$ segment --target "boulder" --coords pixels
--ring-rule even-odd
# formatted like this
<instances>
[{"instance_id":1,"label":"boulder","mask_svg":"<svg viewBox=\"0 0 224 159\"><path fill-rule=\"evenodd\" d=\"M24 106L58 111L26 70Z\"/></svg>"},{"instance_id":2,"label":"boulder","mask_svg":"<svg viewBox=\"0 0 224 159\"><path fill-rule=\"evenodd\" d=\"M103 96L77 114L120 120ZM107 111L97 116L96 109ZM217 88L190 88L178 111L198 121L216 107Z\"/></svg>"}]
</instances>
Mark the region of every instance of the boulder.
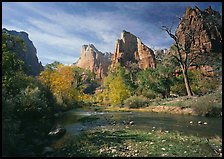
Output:
<instances>
[{"instance_id":1,"label":"boulder","mask_svg":"<svg viewBox=\"0 0 224 159\"><path fill-rule=\"evenodd\" d=\"M48 136L53 137L61 137L66 133L66 129L60 126L59 126L55 128L48 133Z\"/></svg>"}]
</instances>

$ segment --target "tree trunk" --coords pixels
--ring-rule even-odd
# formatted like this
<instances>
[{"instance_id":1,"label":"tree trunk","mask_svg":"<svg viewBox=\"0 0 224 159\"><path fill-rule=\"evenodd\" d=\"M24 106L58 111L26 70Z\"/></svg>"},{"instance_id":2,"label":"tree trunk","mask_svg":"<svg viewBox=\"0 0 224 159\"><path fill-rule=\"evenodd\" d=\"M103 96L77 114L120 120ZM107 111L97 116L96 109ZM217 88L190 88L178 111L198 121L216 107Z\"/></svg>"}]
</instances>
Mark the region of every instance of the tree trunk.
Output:
<instances>
[{"instance_id":1,"label":"tree trunk","mask_svg":"<svg viewBox=\"0 0 224 159\"><path fill-rule=\"evenodd\" d=\"M193 96L193 94L191 90L188 78L187 71L186 69L182 69L184 78L185 85L187 92L188 96Z\"/></svg>"}]
</instances>

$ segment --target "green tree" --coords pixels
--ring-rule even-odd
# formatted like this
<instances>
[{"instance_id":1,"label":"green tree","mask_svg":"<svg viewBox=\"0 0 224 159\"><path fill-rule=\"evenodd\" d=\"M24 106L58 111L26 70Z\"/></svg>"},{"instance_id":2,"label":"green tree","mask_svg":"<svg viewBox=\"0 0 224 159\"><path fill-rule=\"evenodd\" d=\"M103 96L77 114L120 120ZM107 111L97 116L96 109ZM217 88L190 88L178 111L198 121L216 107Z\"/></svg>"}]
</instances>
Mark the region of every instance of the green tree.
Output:
<instances>
[{"instance_id":1,"label":"green tree","mask_svg":"<svg viewBox=\"0 0 224 159\"><path fill-rule=\"evenodd\" d=\"M172 69L168 67L158 64L156 69L149 68L145 70L140 71L137 76L138 84L138 89L139 93L150 98L151 97L155 97L157 93L158 95L162 95L163 98L168 97L170 94L170 88L173 82L173 78ZM155 95L151 95L150 92L154 94Z\"/></svg>"},{"instance_id":2,"label":"green tree","mask_svg":"<svg viewBox=\"0 0 224 159\"><path fill-rule=\"evenodd\" d=\"M53 113L54 109L55 101L51 92L35 78L25 74L24 62L17 56L19 51L24 48L20 38L16 38L7 34L3 32L2 43L2 125L4 125L2 130L3 140L3 156L16 156L20 153L25 151L23 150L30 144L36 145L31 142L35 139L39 139L42 140L50 129L53 123Z\"/></svg>"},{"instance_id":3,"label":"green tree","mask_svg":"<svg viewBox=\"0 0 224 159\"><path fill-rule=\"evenodd\" d=\"M25 69L24 61L18 58L17 53L16 55L15 49L13 49L12 45L15 45L15 41L17 41L17 45L22 49L24 48L24 44L22 40L19 40L19 39L4 32L2 34L2 84L4 88L5 86L8 91L6 92L9 93L9 94L14 92L14 94L18 93L14 87L13 86L16 81L16 80L15 76L18 74L24 74L26 70Z\"/></svg>"},{"instance_id":4,"label":"green tree","mask_svg":"<svg viewBox=\"0 0 224 159\"><path fill-rule=\"evenodd\" d=\"M47 70L51 71L55 69L57 69L58 66L63 64L57 61L53 61L55 62L45 65L44 69Z\"/></svg>"}]
</instances>

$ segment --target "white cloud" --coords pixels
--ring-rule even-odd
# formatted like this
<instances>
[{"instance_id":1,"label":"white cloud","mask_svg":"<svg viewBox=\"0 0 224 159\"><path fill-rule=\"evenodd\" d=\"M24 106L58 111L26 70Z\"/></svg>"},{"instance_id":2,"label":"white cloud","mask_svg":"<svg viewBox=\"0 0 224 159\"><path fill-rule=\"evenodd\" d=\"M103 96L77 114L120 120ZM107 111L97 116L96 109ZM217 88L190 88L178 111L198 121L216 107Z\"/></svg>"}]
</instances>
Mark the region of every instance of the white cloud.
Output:
<instances>
[{"instance_id":1,"label":"white cloud","mask_svg":"<svg viewBox=\"0 0 224 159\"><path fill-rule=\"evenodd\" d=\"M14 29L18 31L22 30L28 33L30 37L37 49L39 59L43 59L42 63L47 63L43 61L48 59L48 61L52 60L56 60L60 62L73 63L79 56L82 45L92 43L96 46L97 49L103 52L114 52L115 48L115 43L116 39L120 38L120 33L122 30L126 30L138 36L144 35L145 36L140 38L143 42L149 44L149 47L154 45L154 41L158 39L161 40L159 37L163 34L157 32L158 27L148 23L143 22L138 19L134 19L126 14L122 14L119 12L93 12L86 12L82 14L70 13L64 10L59 7L54 8L53 5L44 5L40 3L35 4L31 3L17 3L17 7L21 10L28 10L37 16L26 16L25 23L19 22L19 19L15 19L14 25L10 24L9 28L4 24L7 29ZM136 3L132 5L128 5L120 6L128 9L134 9L140 7L145 7L143 4ZM19 27L16 25L19 23Z\"/></svg>"}]
</instances>

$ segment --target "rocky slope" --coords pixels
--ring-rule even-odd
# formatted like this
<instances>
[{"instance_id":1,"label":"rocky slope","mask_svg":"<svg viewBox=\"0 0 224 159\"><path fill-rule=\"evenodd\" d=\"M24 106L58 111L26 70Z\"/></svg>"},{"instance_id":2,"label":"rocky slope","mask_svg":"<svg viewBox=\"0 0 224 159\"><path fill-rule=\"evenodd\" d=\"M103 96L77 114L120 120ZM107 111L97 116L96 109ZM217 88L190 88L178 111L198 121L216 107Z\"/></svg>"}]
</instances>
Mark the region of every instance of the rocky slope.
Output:
<instances>
[{"instance_id":1,"label":"rocky slope","mask_svg":"<svg viewBox=\"0 0 224 159\"><path fill-rule=\"evenodd\" d=\"M43 66L42 66L41 62L38 62L37 53L37 51L33 43L29 38L27 33L25 32L21 32L13 31L15 30L10 31L4 28L2 31L14 36L21 38L25 43L25 49L17 48L14 49L20 59L24 61L25 65L25 66L27 69L27 70L26 74L35 76L37 75L43 70Z\"/></svg>"},{"instance_id":2,"label":"rocky slope","mask_svg":"<svg viewBox=\"0 0 224 159\"><path fill-rule=\"evenodd\" d=\"M112 55L111 53L107 53L103 54L103 53L97 50L93 44L88 44L90 45L84 45L82 46L80 58L78 60L75 64L77 66L85 69L89 69L90 71L95 73L97 77L97 78L101 79L106 76L108 71L108 67L111 63L111 59Z\"/></svg>"},{"instance_id":3,"label":"rocky slope","mask_svg":"<svg viewBox=\"0 0 224 159\"><path fill-rule=\"evenodd\" d=\"M221 52L222 46L222 18L219 12L215 11L210 7L204 10L200 10L198 7L192 8L187 7L186 11L182 17L178 27L177 30L176 34L179 38L180 43L184 45L189 44L191 48L191 50L206 52L208 53L213 52ZM190 40L187 35L190 31L191 29L193 32L193 38L194 39Z\"/></svg>"},{"instance_id":4,"label":"rocky slope","mask_svg":"<svg viewBox=\"0 0 224 159\"><path fill-rule=\"evenodd\" d=\"M112 61L112 66L111 64L112 69L118 62L122 65L120 66L126 66L130 63L137 63L140 69L150 68L149 67L155 68L156 66L155 56L153 50L148 47L141 42L141 40L131 33L124 30L121 34L121 39L118 39L116 42L116 48Z\"/></svg>"}]
</instances>

